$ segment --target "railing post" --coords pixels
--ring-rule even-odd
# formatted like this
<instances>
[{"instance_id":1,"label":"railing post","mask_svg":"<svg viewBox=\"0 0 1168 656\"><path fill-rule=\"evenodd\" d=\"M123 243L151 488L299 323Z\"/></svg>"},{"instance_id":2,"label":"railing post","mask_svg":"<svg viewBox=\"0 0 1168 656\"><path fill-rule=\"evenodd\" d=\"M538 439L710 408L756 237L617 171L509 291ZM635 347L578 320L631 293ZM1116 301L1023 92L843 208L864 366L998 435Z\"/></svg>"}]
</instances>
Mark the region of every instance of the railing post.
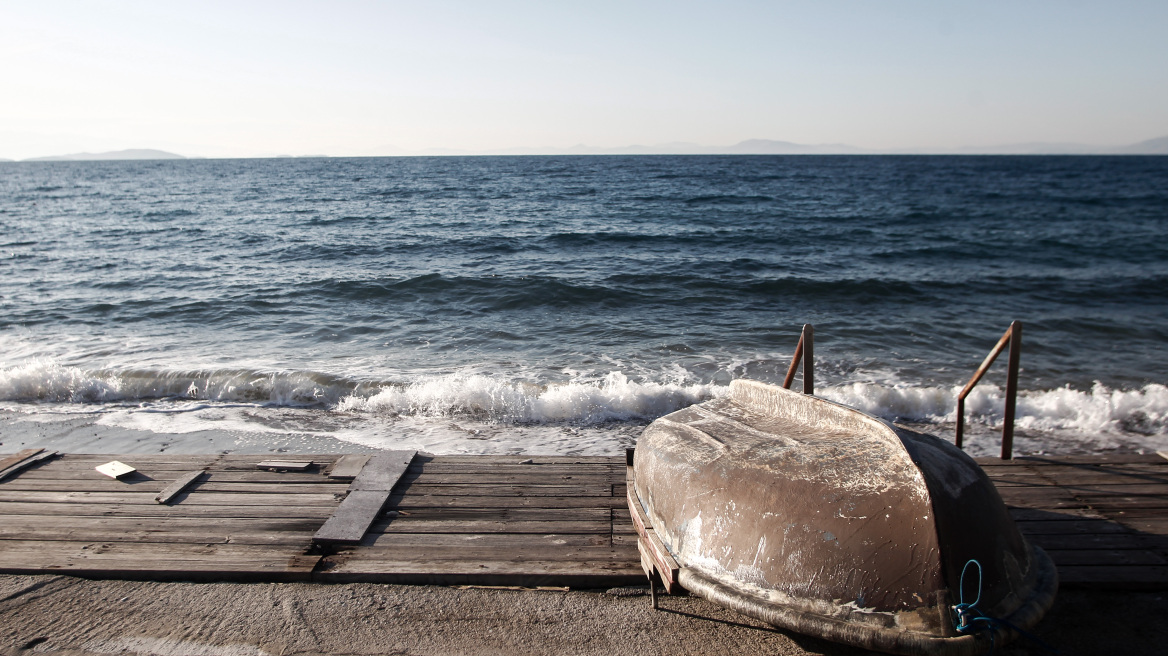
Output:
<instances>
[{"instance_id":1,"label":"railing post","mask_svg":"<svg viewBox=\"0 0 1168 656\"><path fill-rule=\"evenodd\" d=\"M1014 427L1020 358L1022 325L1018 320L1011 323L1008 362L1008 369L1002 440L1001 459L1006 460L1012 459L1013 432Z\"/></svg>"},{"instance_id":2,"label":"railing post","mask_svg":"<svg viewBox=\"0 0 1168 656\"><path fill-rule=\"evenodd\" d=\"M811 396L814 392L814 330L812 324L804 324L801 340L804 341L803 358L803 393Z\"/></svg>"},{"instance_id":3,"label":"railing post","mask_svg":"<svg viewBox=\"0 0 1168 656\"><path fill-rule=\"evenodd\" d=\"M1016 320L1010 326L957 397L955 444L958 448L963 448L964 402L966 397L986 373L1002 350L1009 346L1008 365L1001 459L1007 460L1012 458L1012 448L1020 356L1022 324Z\"/></svg>"},{"instance_id":4,"label":"railing post","mask_svg":"<svg viewBox=\"0 0 1168 656\"><path fill-rule=\"evenodd\" d=\"M793 358L783 383L785 390L790 388L801 361L803 365L803 382L805 394L813 394L814 386L814 359L813 352L814 330L812 324L804 324L801 334L794 353Z\"/></svg>"}]
</instances>

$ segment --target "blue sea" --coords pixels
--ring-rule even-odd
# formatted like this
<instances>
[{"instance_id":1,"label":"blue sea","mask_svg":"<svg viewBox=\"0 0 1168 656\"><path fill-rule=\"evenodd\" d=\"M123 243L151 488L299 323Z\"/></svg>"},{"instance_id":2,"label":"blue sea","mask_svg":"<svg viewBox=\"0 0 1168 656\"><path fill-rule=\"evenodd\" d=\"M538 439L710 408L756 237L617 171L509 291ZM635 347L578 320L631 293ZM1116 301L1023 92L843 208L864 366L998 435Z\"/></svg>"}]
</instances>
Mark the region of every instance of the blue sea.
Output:
<instances>
[{"instance_id":1,"label":"blue sea","mask_svg":"<svg viewBox=\"0 0 1168 656\"><path fill-rule=\"evenodd\" d=\"M1016 453L1068 453L1168 449L1168 157L904 156L568 156L136 161L0 163L0 407L10 428L76 419L133 433L143 451L215 430L253 446L301 435L313 448L416 448L438 453L614 454L633 443L646 422L678 408L723 394L735 377L781 382L804 323L814 324L817 395L950 438L957 393L1013 319L1024 323ZM968 400L971 453L996 454L1005 374L1004 356ZM101 450L94 442L71 450Z\"/></svg>"}]
</instances>

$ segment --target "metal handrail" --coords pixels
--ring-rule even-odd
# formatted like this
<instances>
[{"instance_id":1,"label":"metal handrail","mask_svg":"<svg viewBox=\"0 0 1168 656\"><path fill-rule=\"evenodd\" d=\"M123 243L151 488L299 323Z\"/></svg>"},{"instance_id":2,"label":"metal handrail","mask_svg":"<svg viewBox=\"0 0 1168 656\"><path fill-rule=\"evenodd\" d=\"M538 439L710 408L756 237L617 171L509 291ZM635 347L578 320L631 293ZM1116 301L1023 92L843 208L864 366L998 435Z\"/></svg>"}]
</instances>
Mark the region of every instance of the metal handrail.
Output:
<instances>
[{"instance_id":1,"label":"metal handrail","mask_svg":"<svg viewBox=\"0 0 1168 656\"><path fill-rule=\"evenodd\" d=\"M793 379L801 361L803 365L803 393L809 395L813 394L814 384L814 357L813 352L814 330L812 324L804 324L792 361L783 383L783 388L790 389Z\"/></svg>"},{"instance_id":2,"label":"metal handrail","mask_svg":"<svg viewBox=\"0 0 1168 656\"><path fill-rule=\"evenodd\" d=\"M1008 460L1012 458L1012 449L1021 344L1022 325L1020 321L1013 321L1010 326L957 397L955 446L963 448L964 416L964 402L966 397L983 377L1002 350L1009 346L1008 367L1002 443L1001 459Z\"/></svg>"}]
</instances>

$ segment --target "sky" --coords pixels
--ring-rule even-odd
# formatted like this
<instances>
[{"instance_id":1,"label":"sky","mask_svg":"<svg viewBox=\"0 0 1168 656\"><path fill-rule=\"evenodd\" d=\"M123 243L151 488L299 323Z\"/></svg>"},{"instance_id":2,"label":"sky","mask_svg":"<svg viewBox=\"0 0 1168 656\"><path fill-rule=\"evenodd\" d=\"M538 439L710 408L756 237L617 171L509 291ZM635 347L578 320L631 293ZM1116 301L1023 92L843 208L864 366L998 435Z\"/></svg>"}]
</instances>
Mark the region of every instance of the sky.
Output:
<instances>
[{"instance_id":1,"label":"sky","mask_svg":"<svg viewBox=\"0 0 1168 656\"><path fill-rule=\"evenodd\" d=\"M825 1L615 2L350 2L252 2L0 1L0 157L13 158L151 147L190 156L389 155L439 149L496 152L514 148L614 147L688 142L718 147L749 139L773 139L806 144L841 143L876 150L977 147L1042 141L1120 146L1168 134L1168 2Z\"/></svg>"}]
</instances>

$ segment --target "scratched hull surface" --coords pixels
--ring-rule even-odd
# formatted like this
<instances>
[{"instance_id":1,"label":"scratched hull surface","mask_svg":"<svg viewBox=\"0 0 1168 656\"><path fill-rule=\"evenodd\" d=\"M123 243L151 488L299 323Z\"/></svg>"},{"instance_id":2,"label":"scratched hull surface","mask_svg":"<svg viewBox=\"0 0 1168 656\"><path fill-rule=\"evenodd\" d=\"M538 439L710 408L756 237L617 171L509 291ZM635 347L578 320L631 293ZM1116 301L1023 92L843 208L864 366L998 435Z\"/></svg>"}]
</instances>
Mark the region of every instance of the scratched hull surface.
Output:
<instances>
[{"instance_id":1,"label":"scratched hull surface","mask_svg":"<svg viewBox=\"0 0 1168 656\"><path fill-rule=\"evenodd\" d=\"M1037 621L1052 601L1056 580L1046 555L1026 544L989 480L972 459L938 439L895 427L843 406L752 381L733 382L730 395L667 415L648 426L638 443L634 463L636 493L655 530L681 567L684 586L781 626L871 648L901 653L968 652L985 648L985 636L960 636L954 631L949 609L958 599L962 567L976 558L984 570L979 609L1027 626ZM967 593L977 580L967 579Z\"/></svg>"}]
</instances>

